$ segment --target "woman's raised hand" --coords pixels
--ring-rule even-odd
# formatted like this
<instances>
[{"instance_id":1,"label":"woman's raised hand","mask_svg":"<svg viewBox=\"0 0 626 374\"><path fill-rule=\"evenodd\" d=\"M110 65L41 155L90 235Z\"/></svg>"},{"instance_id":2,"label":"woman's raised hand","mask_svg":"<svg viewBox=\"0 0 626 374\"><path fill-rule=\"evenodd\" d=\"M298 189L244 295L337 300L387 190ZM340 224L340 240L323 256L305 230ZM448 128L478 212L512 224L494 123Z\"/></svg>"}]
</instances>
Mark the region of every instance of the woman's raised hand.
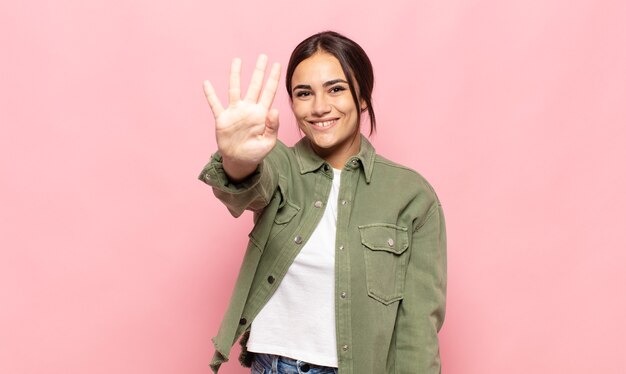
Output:
<instances>
[{"instance_id":1,"label":"woman's raised hand","mask_svg":"<svg viewBox=\"0 0 626 374\"><path fill-rule=\"evenodd\" d=\"M267 56L261 54L257 60L250 84L245 97L241 98L240 78L241 72L241 59L234 58L231 66L229 88L229 104L227 108L223 107L213 87L209 81L204 81L204 92L215 118L216 139L219 151L223 158L224 169L231 180L236 181L244 179L254 171L258 165L276 144L278 127L278 110L270 109L276 93L280 77L280 66L277 62L273 64L268 79L263 87L263 83L267 62Z\"/></svg>"}]
</instances>

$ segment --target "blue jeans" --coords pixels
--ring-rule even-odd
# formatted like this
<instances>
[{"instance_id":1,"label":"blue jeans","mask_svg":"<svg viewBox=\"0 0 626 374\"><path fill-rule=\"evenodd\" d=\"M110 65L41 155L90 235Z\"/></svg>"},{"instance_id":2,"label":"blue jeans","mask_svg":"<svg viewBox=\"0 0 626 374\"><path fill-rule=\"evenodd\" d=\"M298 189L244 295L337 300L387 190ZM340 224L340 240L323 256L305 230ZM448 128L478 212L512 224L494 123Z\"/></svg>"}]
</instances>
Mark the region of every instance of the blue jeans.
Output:
<instances>
[{"instance_id":1,"label":"blue jeans","mask_svg":"<svg viewBox=\"0 0 626 374\"><path fill-rule=\"evenodd\" d=\"M337 374L338 372L337 368L316 365L307 363L303 361L293 359L281 356L259 353L255 353L251 368L251 374Z\"/></svg>"}]
</instances>

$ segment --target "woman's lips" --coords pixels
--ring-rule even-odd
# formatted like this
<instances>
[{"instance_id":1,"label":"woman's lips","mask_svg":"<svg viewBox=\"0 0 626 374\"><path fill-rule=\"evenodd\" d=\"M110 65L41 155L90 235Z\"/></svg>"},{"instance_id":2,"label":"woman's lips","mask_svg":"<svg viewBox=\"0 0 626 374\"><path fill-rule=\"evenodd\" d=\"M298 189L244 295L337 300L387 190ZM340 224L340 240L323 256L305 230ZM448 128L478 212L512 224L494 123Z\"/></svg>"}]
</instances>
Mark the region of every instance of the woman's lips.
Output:
<instances>
[{"instance_id":1,"label":"woman's lips","mask_svg":"<svg viewBox=\"0 0 626 374\"><path fill-rule=\"evenodd\" d=\"M324 129L325 129L329 128L333 126L337 123L337 119L328 119L330 120L318 121L308 121L311 125L317 128Z\"/></svg>"}]
</instances>

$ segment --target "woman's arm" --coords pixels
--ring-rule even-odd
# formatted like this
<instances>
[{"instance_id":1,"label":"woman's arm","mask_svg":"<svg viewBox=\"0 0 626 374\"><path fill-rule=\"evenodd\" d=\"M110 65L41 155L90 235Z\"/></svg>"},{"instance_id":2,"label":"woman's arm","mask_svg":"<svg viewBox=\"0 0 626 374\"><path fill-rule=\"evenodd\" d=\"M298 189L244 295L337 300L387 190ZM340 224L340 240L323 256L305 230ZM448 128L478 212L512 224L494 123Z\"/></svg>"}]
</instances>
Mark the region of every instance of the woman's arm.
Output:
<instances>
[{"instance_id":1,"label":"woman's arm","mask_svg":"<svg viewBox=\"0 0 626 374\"><path fill-rule=\"evenodd\" d=\"M404 297L400 304L395 329L396 365L394 373L430 374L441 374L441 368L438 333L443 324L445 312L446 278L446 233L443 212L440 204L437 200L429 211L422 225L414 229L412 237L411 254L407 270Z\"/></svg>"},{"instance_id":2,"label":"woman's arm","mask_svg":"<svg viewBox=\"0 0 626 374\"><path fill-rule=\"evenodd\" d=\"M212 187L215 195L228 209L234 217L239 217L246 210L250 210L258 214L267 206L274 194L278 185L279 173L289 169L289 162L286 153L288 148L278 140L276 145L252 173L243 180L238 182L233 182L226 172L221 155L217 152L212 156L210 161L203 169L198 178Z\"/></svg>"}]
</instances>

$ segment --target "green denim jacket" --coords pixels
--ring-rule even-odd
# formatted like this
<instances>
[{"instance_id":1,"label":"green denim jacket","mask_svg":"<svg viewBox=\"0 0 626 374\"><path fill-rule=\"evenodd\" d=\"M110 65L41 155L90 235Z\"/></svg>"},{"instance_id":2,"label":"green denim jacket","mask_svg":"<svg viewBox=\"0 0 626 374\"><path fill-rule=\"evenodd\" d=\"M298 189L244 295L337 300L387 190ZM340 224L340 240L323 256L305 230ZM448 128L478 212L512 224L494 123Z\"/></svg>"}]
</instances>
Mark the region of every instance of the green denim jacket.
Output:
<instances>
[{"instance_id":1,"label":"green denim jacket","mask_svg":"<svg viewBox=\"0 0 626 374\"><path fill-rule=\"evenodd\" d=\"M341 374L370 374L393 373L432 374L441 373L438 334L444 320L446 284L446 240L444 218L438 198L430 185L416 172L377 155L372 145L362 135L360 152L347 161L341 174L336 235L335 290L336 346ZM210 366L216 373L222 363L228 360L232 346L241 337L243 347L241 363L248 367L251 357L244 348L251 323L277 288L294 259L321 219L332 183L333 173L330 165L314 153L307 139L303 138L292 148L279 142L251 177L240 183L232 184L224 173L220 155L216 152L198 177L211 186L215 195L225 204L233 216L239 217L245 209L253 210L255 222L229 306L217 335L213 340L216 351Z\"/></svg>"}]
</instances>

